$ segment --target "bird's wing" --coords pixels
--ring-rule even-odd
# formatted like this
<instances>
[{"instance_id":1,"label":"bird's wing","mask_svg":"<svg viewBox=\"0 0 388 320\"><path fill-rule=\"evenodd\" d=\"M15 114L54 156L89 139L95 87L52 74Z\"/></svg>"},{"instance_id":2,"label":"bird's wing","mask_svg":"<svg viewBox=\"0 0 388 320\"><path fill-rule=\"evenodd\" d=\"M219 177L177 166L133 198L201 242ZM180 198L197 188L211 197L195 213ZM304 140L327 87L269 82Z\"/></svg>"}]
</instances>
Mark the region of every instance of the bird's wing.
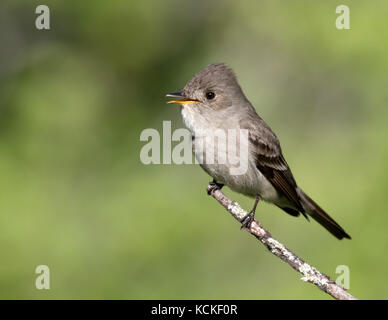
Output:
<instances>
[{"instance_id":1,"label":"bird's wing","mask_svg":"<svg viewBox=\"0 0 388 320\"><path fill-rule=\"evenodd\" d=\"M253 152L256 158L256 166L264 176L268 179L278 192L284 195L295 207L298 210L305 215L296 190L297 185L290 169L282 154L281 147L276 137L272 132L266 132L266 139L262 138L259 133L255 134L256 131L250 129L249 134L249 138L250 144L254 147Z\"/></svg>"}]
</instances>

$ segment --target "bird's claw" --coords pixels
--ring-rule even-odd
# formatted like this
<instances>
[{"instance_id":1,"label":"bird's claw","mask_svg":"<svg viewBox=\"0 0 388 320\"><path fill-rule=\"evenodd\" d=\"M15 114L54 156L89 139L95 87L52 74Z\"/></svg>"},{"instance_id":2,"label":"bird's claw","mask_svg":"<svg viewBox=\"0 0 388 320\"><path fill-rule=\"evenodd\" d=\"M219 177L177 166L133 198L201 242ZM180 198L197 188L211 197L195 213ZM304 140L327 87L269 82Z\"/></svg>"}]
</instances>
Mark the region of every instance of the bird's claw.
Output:
<instances>
[{"instance_id":1,"label":"bird's claw","mask_svg":"<svg viewBox=\"0 0 388 320\"><path fill-rule=\"evenodd\" d=\"M252 221L253 223L255 212L253 211L251 211L242 221L241 229L247 228L248 229L250 228Z\"/></svg>"},{"instance_id":2,"label":"bird's claw","mask_svg":"<svg viewBox=\"0 0 388 320\"><path fill-rule=\"evenodd\" d=\"M217 190L221 190L221 189L223 186L223 184L220 184L214 181L213 181L211 182L210 182L207 188L207 194L210 195L215 191Z\"/></svg>"}]
</instances>

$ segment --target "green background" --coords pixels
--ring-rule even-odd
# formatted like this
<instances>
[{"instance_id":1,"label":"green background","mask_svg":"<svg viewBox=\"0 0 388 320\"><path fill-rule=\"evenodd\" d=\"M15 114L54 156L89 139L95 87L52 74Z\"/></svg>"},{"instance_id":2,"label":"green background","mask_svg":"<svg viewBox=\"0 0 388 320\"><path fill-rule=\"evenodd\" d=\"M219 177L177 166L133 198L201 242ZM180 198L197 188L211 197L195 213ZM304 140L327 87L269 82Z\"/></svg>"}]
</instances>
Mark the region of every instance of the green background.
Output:
<instances>
[{"instance_id":1,"label":"green background","mask_svg":"<svg viewBox=\"0 0 388 320\"><path fill-rule=\"evenodd\" d=\"M194 73L212 62L225 62L235 70L246 95L280 138L285 156L300 186L341 224L354 239L338 241L316 223L294 218L267 204L259 204L257 216L276 238L318 269L334 278L337 265L348 265L350 272L350 293L361 299L388 299L386 272L388 267L387 246L388 132L387 127L388 5L386 1L187 1L170 0L166 1L47 1L51 11L51 31L39 31L35 27L37 1L2 0L0 7L0 298L15 299L103 298L115 299L331 299L312 285L301 282L299 274L271 254L256 240L240 229L239 225L205 190L210 178L196 165L143 165L138 156L144 143L139 138L142 130L148 128L162 129L162 120L171 120L174 128L183 128L179 107L166 104L165 94L182 88ZM336 8L339 4L349 4L351 30L335 29ZM35 268L42 264L49 266L51 274L51 290L37 290ZM234 193L226 188L225 193L249 210L254 200Z\"/></svg>"}]
</instances>

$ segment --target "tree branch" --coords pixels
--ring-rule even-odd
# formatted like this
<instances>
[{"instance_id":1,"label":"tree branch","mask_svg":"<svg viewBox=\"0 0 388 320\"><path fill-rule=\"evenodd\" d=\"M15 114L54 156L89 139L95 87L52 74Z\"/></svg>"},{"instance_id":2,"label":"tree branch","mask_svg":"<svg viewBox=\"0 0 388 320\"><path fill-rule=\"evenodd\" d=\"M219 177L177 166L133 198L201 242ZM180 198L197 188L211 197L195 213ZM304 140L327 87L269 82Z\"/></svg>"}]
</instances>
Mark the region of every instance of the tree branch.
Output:
<instances>
[{"instance_id":1,"label":"tree branch","mask_svg":"<svg viewBox=\"0 0 388 320\"><path fill-rule=\"evenodd\" d=\"M327 276L308 264L288 249L282 244L273 238L269 232L260 225L259 221L253 220L249 229L245 228L245 229L259 240L275 255L287 263L298 272L304 276L300 280L312 283L320 289L330 295L334 298L340 300L358 300L350 294L341 286L337 284ZM241 223L248 214L249 213L244 210L235 202L231 200L219 189L214 189L214 186L209 185L207 188L209 194L213 196L234 218Z\"/></svg>"}]
</instances>

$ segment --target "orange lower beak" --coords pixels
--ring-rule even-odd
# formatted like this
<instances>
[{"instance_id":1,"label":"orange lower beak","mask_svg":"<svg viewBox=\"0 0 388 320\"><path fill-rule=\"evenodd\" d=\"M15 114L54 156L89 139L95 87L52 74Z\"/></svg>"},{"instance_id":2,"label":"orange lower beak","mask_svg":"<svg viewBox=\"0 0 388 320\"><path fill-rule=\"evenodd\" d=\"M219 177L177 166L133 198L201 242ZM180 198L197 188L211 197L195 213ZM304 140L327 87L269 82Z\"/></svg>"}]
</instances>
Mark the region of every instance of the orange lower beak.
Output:
<instances>
[{"instance_id":1,"label":"orange lower beak","mask_svg":"<svg viewBox=\"0 0 388 320\"><path fill-rule=\"evenodd\" d=\"M167 104L178 104L183 105L193 103L197 103L200 101L187 99L185 98L181 98L183 99L168 101Z\"/></svg>"},{"instance_id":2,"label":"orange lower beak","mask_svg":"<svg viewBox=\"0 0 388 320\"><path fill-rule=\"evenodd\" d=\"M182 98L176 100L168 101L167 104L178 104L182 105L182 106L186 104L197 103L200 101L196 100L195 100L184 97L182 93L180 92L176 92L178 93L173 93L165 95L168 97L177 97Z\"/></svg>"}]
</instances>

